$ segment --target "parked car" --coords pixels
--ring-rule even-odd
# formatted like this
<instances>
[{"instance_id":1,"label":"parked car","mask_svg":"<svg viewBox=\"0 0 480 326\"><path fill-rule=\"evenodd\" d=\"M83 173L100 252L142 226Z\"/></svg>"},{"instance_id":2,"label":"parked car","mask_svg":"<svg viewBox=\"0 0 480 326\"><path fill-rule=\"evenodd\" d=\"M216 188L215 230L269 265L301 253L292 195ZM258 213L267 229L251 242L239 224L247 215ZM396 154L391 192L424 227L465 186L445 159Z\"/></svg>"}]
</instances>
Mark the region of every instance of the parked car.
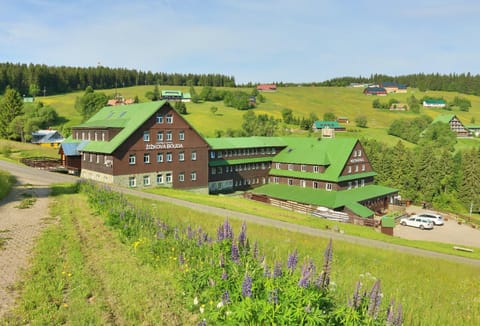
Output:
<instances>
[{"instance_id":1,"label":"parked car","mask_svg":"<svg viewBox=\"0 0 480 326\"><path fill-rule=\"evenodd\" d=\"M417 214L417 216L422 218L426 218L432 221L435 226L438 225L444 225L444 221L442 216L438 214L432 213L419 213L421 214Z\"/></svg>"},{"instance_id":2,"label":"parked car","mask_svg":"<svg viewBox=\"0 0 480 326\"><path fill-rule=\"evenodd\" d=\"M426 218L420 217L415 215L408 218L403 218L400 220L400 224L404 226L410 226L419 228L423 230L424 229L433 229L433 222Z\"/></svg>"}]
</instances>

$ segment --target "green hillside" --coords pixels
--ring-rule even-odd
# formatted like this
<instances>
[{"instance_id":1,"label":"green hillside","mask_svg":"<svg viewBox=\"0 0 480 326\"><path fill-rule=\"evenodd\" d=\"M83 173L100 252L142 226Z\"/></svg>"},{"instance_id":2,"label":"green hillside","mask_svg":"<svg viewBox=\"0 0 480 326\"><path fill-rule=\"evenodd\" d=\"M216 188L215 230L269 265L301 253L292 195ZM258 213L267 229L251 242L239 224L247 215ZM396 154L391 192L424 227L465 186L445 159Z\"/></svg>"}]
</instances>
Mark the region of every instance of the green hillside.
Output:
<instances>
[{"instance_id":1,"label":"green hillside","mask_svg":"<svg viewBox=\"0 0 480 326\"><path fill-rule=\"evenodd\" d=\"M400 118L413 118L419 115L408 112L393 112L372 108L372 101L377 98L383 103L392 98L404 103L413 94L418 100L425 96L442 97L448 101L452 101L455 95L469 99L472 104L469 112L462 112L457 109L450 111L439 109L421 109L421 114L425 114L433 118L441 114L453 113L457 115L464 124L471 124L472 117L478 123L480 119L480 97L452 92L433 91L421 92L416 89L411 89L405 94L390 94L384 97L365 96L362 88L330 87L283 87L272 93L262 93L266 100L254 109L257 114L268 114L280 119L282 109L287 108L291 109L296 117L307 117L312 111L321 119L326 112L332 112L337 116L344 116L350 118L350 124L345 125L349 135L371 137L393 144L397 142L398 138L387 135L386 131L393 120ZM213 137L215 130L241 129L242 117L245 112L224 106L222 101L217 102L187 103L188 113L185 117L200 133L207 137ZM74 108L75 98L82 95L82 91L63 95L37 98L46 104L53 106L61 116L65 117L68 121L66 125L68 127L78 124L82 119ZM138 96L141 102L149 100L145 98L145 92L154 90L152 85L123 88L116 90L126 98L132 98ZM368 121L368 128L362 129L355 127L355 118L360 115L366 116ZM188 92L190 87L170 86L160 86L160 90L173 89ZM461 140L462 146L468 146L472 142L477 143L477 140ZM219 109L214 116L209 109L214 105ZM115 90L98 90L110 95L114 94ZM197 94L201 91L202 87L196 87ZM243 89L249 93L251 89Z\"/></svg>"}]
</instances>

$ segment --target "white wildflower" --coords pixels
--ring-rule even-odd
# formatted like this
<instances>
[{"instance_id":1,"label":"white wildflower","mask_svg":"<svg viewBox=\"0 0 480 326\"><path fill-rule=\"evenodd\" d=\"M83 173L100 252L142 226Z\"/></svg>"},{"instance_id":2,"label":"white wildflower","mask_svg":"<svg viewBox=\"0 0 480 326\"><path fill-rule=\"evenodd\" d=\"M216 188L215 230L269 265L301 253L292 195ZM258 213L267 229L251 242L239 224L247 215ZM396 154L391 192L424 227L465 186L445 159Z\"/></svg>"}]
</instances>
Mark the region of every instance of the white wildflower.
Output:
<instances>
[{"instance_id":1,"label":"white wildflower","mask_svg":"<svg viewBox=\"0 0 480 326\"><path fill-rule=\"evenodd\" d=\"M224 305L222 301L221 301L217 304L217 308L221 309L219 308L223 307L223 305Z\"/></svg>"},{"instance_id":2,"label":"white wildflower","mask_svg":"<svg viewBox=\"0 0 480 326\"><path fill-rule=\"evenodd\" d=\"M195 305L198 305L199 302L197 297L195 297L193 301L194 306Z\"/></svg>"}]
</instances>

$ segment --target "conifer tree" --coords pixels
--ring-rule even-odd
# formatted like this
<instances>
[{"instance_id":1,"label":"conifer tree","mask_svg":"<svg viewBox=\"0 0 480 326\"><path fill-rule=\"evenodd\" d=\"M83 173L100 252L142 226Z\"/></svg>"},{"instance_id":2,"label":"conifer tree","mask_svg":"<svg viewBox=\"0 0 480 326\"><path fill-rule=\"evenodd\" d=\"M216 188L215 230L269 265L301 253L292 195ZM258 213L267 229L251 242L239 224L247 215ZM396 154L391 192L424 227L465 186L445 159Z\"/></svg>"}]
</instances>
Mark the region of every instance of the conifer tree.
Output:
<instances>
[{"instance_id":1,"label":"conifer tree","mask_svg":"<svg viewBox=\"0 0 480 326\"><path fill-rule=\"evenodd\" d=\"M15 118L23 113L23 101L21 95L14 89L7 86L4 96L0 104L0 138L8 138L10 133L9 132L9 125Z\"/></svg>"}]
</instances>

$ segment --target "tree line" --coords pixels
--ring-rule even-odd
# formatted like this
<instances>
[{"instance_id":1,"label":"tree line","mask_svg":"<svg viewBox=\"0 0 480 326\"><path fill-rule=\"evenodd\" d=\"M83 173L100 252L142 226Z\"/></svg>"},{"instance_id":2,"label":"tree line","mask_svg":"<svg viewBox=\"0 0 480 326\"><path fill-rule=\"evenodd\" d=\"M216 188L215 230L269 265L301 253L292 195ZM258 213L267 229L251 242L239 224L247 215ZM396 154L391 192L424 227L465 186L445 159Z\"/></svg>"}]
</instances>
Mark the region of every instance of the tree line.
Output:
<instances>
[{"instance_id":1,"label":"tree line","mask_svg":"<svg viewBox=\"0 0 480 326\"><path fill-rule=\"evenodd\" d=\"M0 94L3 94L8 86L17 90L24 96L52 95L84 90L89 86L95 89L112 89L118 87L124 87L142 85L151 85L155 84L185 86L200 86L235 87L235 77L218 74L186 74L143 71L134 69L118 68L111 68L102 66L90 67L49 66L42 64L8 63L0 63Z\"/></svg>"},{"instance_id":2,"label":"tree line","mask_svg":"<svg viewBox=\"0 0 480 326\"><path fill-rule=\"evenodd\" d=\"M437 137L438 131L433 130L428 134L423 136L417 147L409 149L400 140L395 146L391 147L375 139L361 139L362 144L376 173L377 171L376 183L399 189L402 199L408 199L417 204L427 203L437 209L459 213L468 213L472 205L472 211L480 211L480 159L480 148L472 148L454 152L451 144L445 145L442 137ZM440 125L434 124L440 129Z\"/></svg>"},{"instance_id":3,"label":"tree line","mask_svg":"<svg viewBox=\"0 0 480 326\"><path fill-rule=\"evenodd\" d=\"M335 78L322 82L312 84L315 86L338 86L343 87L348 86L352 83L366 83L379 84L383 82L394 82L407 85L409 87L417 88L421 91L433 90L438 91L454 91L465 94L480 95L480 75L473 75L469 73L455 74L457 73L447 74L431 74L420 73L416 74L412 74L399 76L392 76L380 74L373 74L368 77L343 77Z\"/></svg>"}]
</instances>

